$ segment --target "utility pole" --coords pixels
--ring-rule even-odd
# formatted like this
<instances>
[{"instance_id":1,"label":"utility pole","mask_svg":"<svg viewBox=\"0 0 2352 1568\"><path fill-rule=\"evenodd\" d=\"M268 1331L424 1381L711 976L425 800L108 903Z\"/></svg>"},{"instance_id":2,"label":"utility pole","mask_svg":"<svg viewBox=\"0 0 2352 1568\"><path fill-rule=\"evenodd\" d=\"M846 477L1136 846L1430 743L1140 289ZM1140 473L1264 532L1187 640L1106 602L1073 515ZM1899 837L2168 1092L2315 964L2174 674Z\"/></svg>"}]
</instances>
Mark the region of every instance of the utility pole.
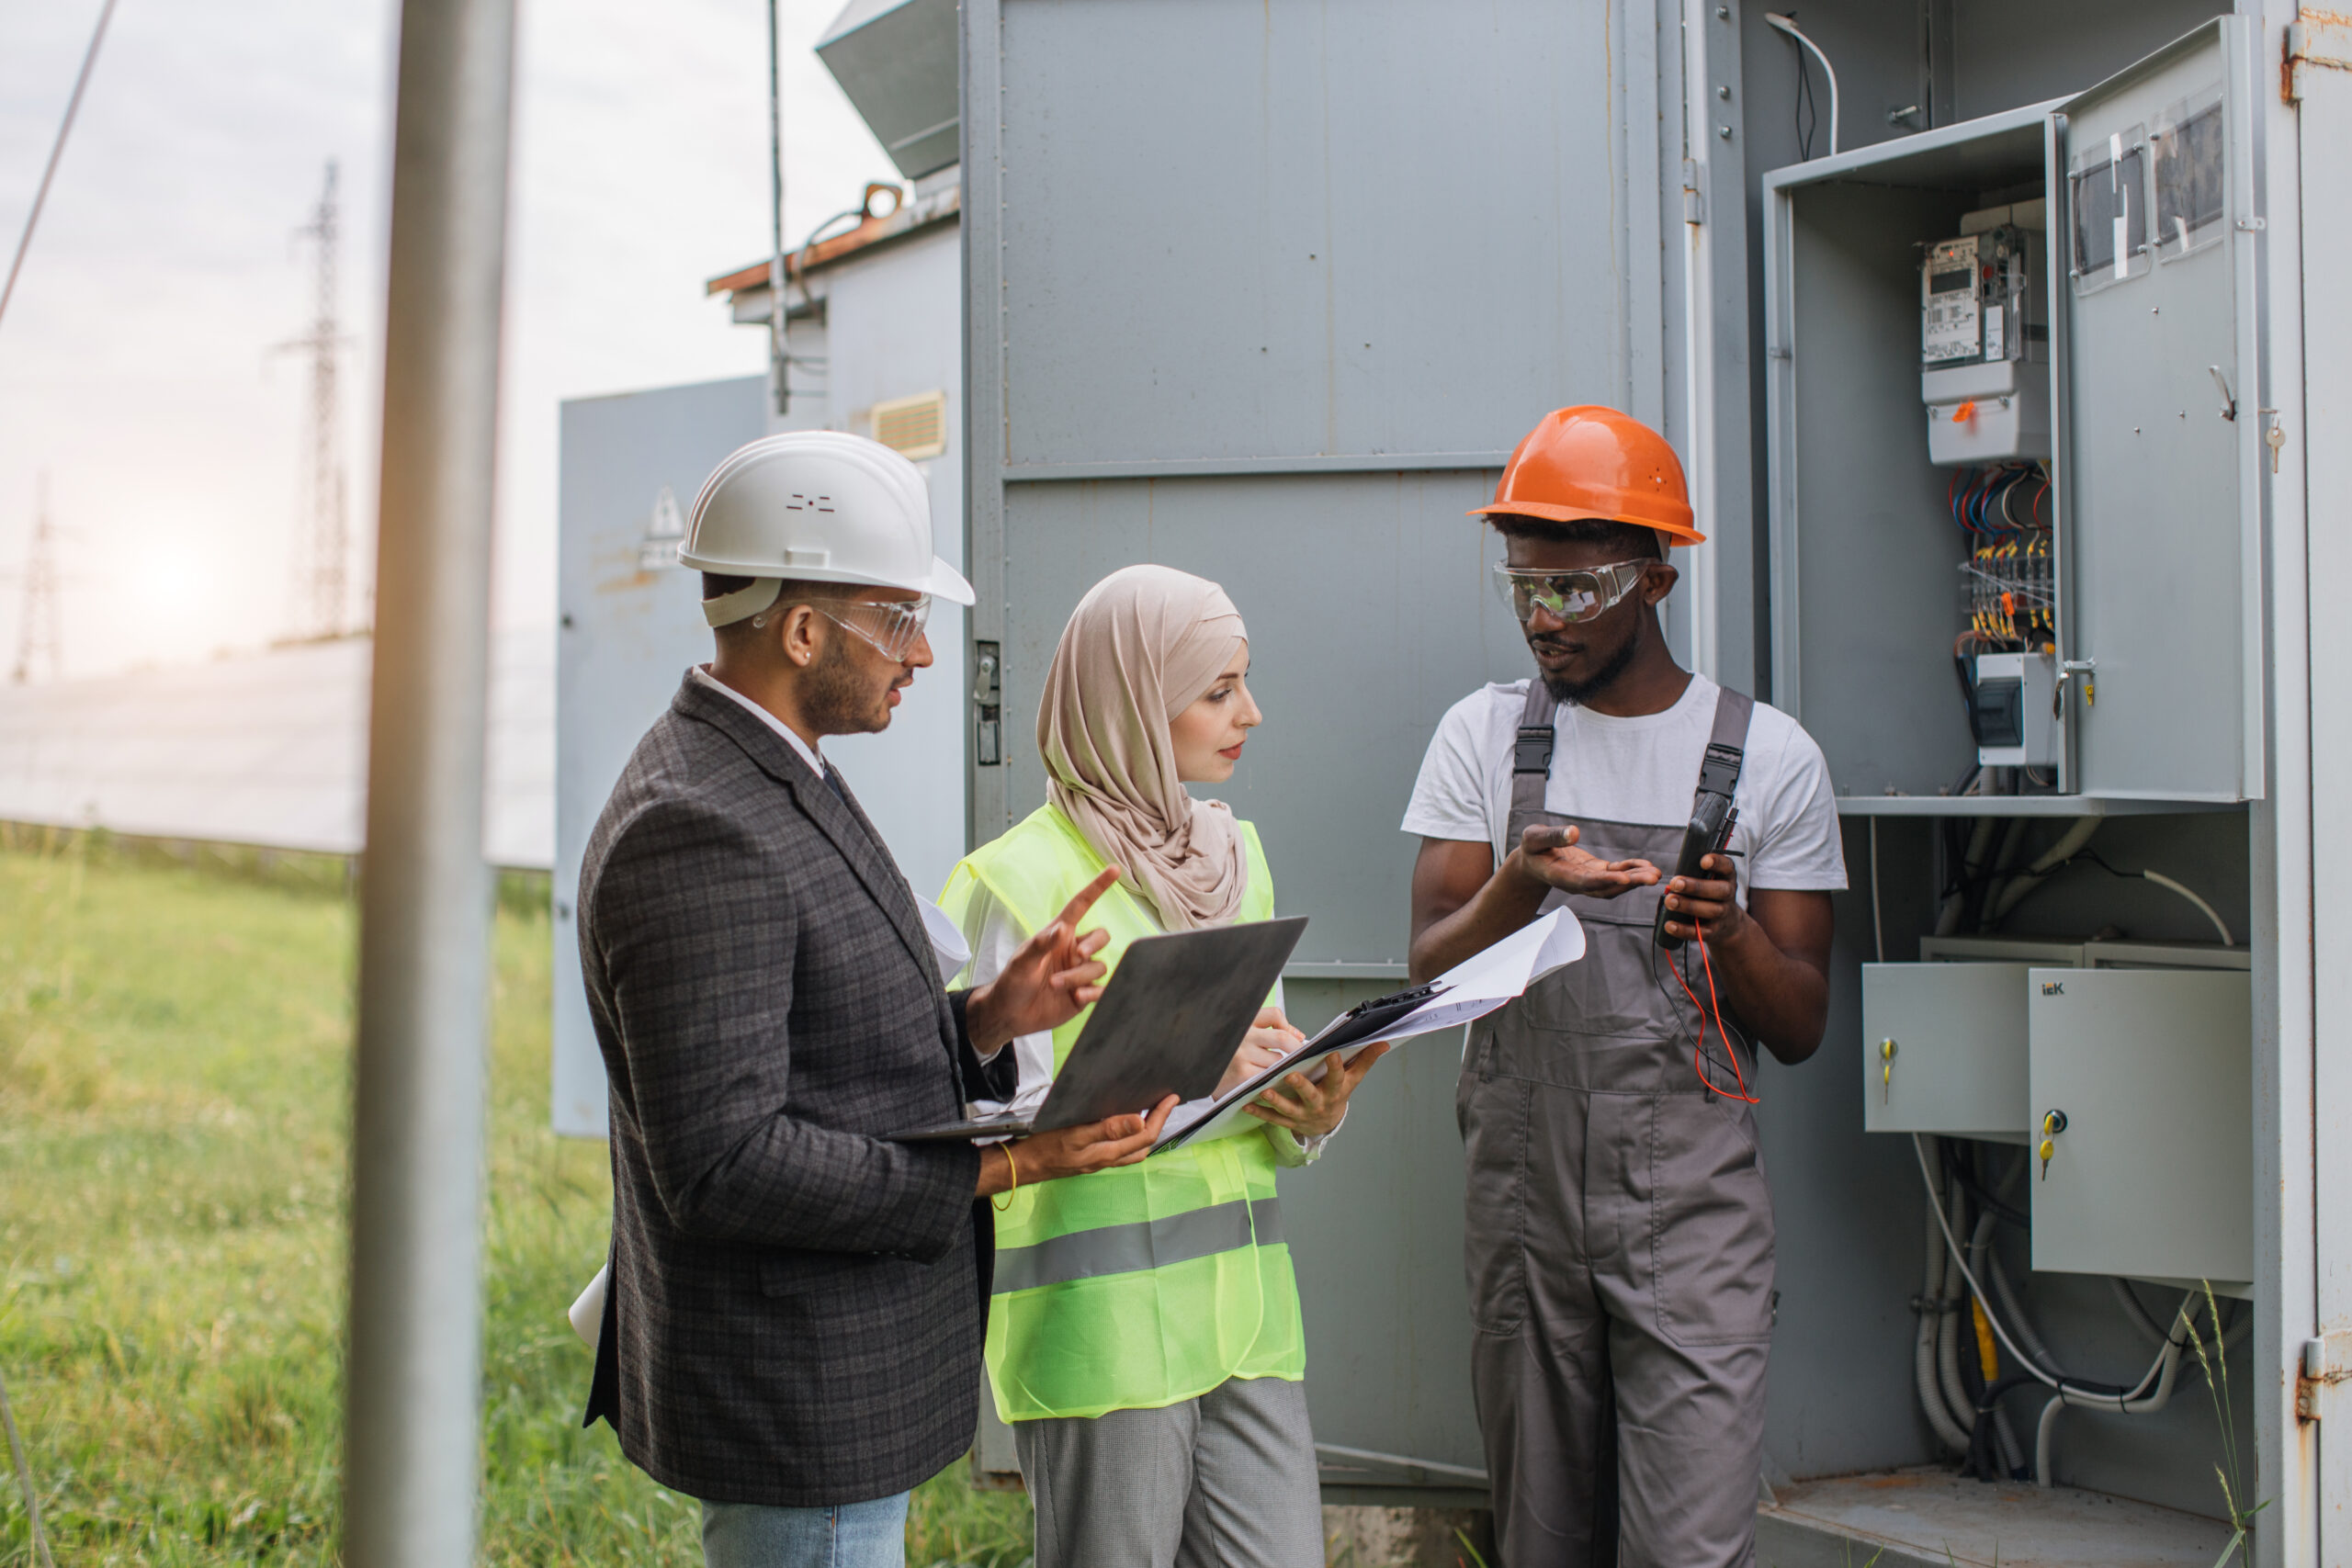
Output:
<instances>
[{"instance_id":1,"label":"utility pole","mask_svg":"<svg viewBox=\"0 0 2352 1568\"><path fill-rule=\"evenodd\" d=\"M46 660L48 678L54 680L62 675L62 659L55 532L50 510L48 473L43 469L39 479L37 513L23 579L24 590L17 655L12 673L13 682L25 685L31 678L37 661Z\"/></svg>"},{"instance_id":2,"label":"utility pole","mask_svg":"<svg viewBox=\"0 0 2352 1568\"><path fill-rule=\"evenodd\" d=\"M514 46L514 0L402 0L393 136L365 866L361 879L342 1560L350 1568L465 1568L473 1562L480 1439L481 1244L492 886L481 849L491 564Z\"/></svg>"},{"instance_id":3,"label":"utility pole","mask_svg":"<svg viewBox=\"0 0 2352 1568\"><path fill-rule=\"evenodd\" d=\"M333 637L346 629L348 606L347 566L349 552L345 472L339 436L339 356L343 346L338 307L339 219L336 162L326 164L323 189L311 222L297 231L297 237L314 243L313 320L306 334L280 346L307 352L311 358L310 438L304 474L304 516L299 527L295 555L295 618L300 634Z\"/></svg>"}]
</instances>

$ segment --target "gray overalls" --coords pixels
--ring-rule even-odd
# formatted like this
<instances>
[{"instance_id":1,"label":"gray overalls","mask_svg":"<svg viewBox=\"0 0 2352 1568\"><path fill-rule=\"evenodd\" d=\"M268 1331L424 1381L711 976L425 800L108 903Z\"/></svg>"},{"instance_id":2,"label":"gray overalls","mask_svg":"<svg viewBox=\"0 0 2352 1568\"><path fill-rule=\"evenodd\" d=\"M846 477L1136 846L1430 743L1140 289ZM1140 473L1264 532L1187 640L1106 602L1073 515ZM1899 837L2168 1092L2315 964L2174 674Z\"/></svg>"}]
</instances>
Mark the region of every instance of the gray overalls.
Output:
<instances>
[{"instance_id":1,"label":"gray overalls","mask_svg":"<svg viewBox=\"0 0 2352 1568\"><path fill-rule=\"evenodd\" d=\"M1552 894L1585 924L1587 954L1473 1028L1456 1100L1467 1161L1465 1259L1474 1326L1473 1382L1506 1568L1573 1568L1622 1562L1630 1568L1709 1568L1751 1564L1773 1285L1774 1224L1750 1107L1706 1089L1691 1061L1698 1020L1670 966L1687 954L1701 998L1708 995L1695 942L1678 954L1654 950L1652 929L1660 892L1645 887L1611 900ZM1534 679L1521 722L1506 845L1529 825L1567 822L1542 809L1555 730L1553 699ZM1581 821L1581 847L1605 860L1645 858L1671 875L1683 827ZM1714 715L1713 746L1743 749L1753 701L1725 689ZM1728 1089L1730 1048L1752 1087L1756 1064L1710 1035L1710 1077ZM1661 814L1684 811L1686 798L1657 803Z\"/></svg>"}]
</instances>

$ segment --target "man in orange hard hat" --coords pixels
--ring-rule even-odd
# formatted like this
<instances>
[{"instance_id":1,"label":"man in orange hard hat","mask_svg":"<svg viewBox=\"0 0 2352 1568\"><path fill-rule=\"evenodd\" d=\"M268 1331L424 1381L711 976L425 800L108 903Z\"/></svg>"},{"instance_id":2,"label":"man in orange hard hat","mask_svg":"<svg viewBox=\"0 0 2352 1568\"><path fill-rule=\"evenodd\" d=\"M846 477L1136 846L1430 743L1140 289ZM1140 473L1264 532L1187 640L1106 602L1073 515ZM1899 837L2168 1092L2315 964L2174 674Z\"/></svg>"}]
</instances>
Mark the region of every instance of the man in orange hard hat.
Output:
<instances>
[{"instance_id":1,"label":"man in orange hard hat","mask_svg":"<svg viewBox=\"0 0 2352 1568\"><path fill-rule=\"evenodd\" d=\"M1680 464L1663 436L1619 412L1588 405L1553 412L1518 446L1484 515L1505 542L1495 580L1535 656L1536 678L1476 691L1449 710L1428 750L1403 827L1422 838L1412 882L1412 972L1424 979L1565 904L1586 927L1587 955L1473 1028L1457 1098L1467 1157L1465 1260L1476 1330L1472 1368L1503 1562L1511 1568L1595 1562L1694 1568L1751 1564L1772 1303L1774 1228L1752 1115L1758 1044L1792 1065L1816 1050L1826 1021L1832 891L1847 885L1831 784L1819 747L1787 716L1679 667L1663 637L1657 607L1679 581L1670 547L1699 543Z\"/></svg>"}]
</instances>

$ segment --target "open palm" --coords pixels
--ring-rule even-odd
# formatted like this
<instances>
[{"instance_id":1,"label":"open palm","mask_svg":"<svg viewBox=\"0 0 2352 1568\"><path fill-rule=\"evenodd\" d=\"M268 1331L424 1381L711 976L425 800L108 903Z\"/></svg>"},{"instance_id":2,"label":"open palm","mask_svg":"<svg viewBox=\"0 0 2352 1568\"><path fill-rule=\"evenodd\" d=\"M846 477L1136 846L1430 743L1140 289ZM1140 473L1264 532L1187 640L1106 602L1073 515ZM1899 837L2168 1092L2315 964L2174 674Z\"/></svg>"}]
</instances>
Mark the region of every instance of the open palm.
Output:
<instances>
[{"instance_id":1,"label":"open palm","mask_svg":"<svg viewBox=\"0 0 2352 1568\"><path fill-rule=\"evenodd\" d=\"M1524 829L1519 852L1529 873L1552 887L1577 895L1611 898L1638 886L1656 885L1662 875L1656 864L1638 859L1607 863L1577 846L1581 831L1576 827L1531 826Z\"/></svg>"}]
</instances>

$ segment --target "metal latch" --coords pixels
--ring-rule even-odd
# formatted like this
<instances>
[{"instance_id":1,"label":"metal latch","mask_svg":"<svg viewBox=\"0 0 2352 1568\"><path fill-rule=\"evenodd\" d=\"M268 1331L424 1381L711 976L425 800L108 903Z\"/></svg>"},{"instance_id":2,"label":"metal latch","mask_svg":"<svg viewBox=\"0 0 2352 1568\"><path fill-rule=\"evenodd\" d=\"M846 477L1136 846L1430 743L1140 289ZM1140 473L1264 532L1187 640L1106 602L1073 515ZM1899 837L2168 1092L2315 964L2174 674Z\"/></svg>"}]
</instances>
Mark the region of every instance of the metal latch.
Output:
<instances>
[{"instance_id":1,"label":"metal latch","mask_svg":"<svg viewBox=\"0 0 2352 1568\"><path fill-rule=\"evenodd\" d=\"M1001 644L989 641L976 641L974 648L974 682L970 696L975 707L974 760L978 766L991 767L1002 764L1001 706Z\"/></svg>"},{"instance_id":2,"label":"metal latch","mask_svg":"<svg viewBox=\"0 0 2352 1568\"><path fill-rule=\"evenodd\" d=\"M2062 661L2053 693L2053 716L2058 716L2069 682L2076 675L2081 675L2086 706L2095 706L2096 697L2095 673L2097 666L2096 658Z\"/></svg>"}]
</instances>

